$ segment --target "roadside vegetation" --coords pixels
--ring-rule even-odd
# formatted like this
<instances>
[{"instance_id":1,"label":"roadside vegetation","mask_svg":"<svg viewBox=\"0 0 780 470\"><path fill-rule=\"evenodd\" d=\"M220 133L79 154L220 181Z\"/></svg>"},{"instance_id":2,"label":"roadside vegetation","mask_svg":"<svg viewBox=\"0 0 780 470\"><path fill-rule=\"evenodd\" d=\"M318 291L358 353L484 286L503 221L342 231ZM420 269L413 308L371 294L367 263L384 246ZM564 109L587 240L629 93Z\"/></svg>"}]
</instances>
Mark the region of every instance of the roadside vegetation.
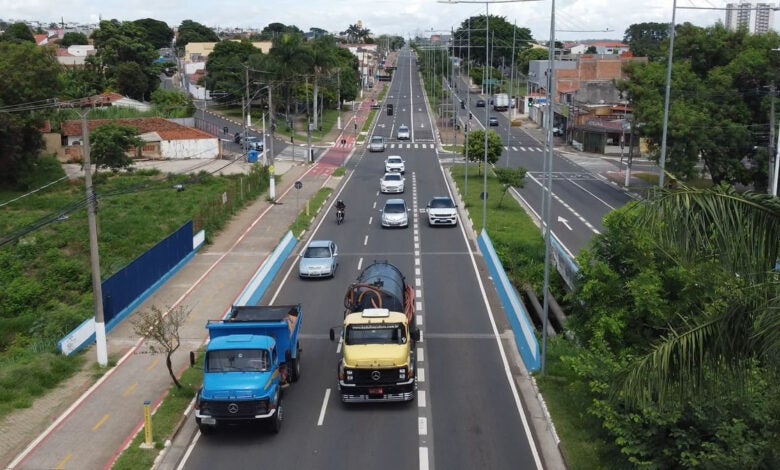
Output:
<instances>
[{"instance_id":1,"label":"roadside vegetation","mask_svg":"<svg viewBox=\"0 0 780 470\"><path fill-rule=\"evenodd\" d=\"M57 350L57 342L92 314L92 290L89 264L90 260L83 180L67 180L58 162L44 158L40 167L44 174L36 174L32 181L58 182L32 195L14 191L0 191L0 201L14 201L3 206L0 221L0 233L4 234L0 248L0 366L0 418L17 408L29 407L34 400L79 369L83 360L78 356L62 357ZM163 174L156 170L99 174L94 181L99 206L98 219L101 272L103 279L108 278L189 220L195 220L195 230L205 229L207 241L220 231L233 215L266 191L269 179L267 169L258 166L250 175L228 176L203 172L195 174Z\"/></svg>"}]
</instances>

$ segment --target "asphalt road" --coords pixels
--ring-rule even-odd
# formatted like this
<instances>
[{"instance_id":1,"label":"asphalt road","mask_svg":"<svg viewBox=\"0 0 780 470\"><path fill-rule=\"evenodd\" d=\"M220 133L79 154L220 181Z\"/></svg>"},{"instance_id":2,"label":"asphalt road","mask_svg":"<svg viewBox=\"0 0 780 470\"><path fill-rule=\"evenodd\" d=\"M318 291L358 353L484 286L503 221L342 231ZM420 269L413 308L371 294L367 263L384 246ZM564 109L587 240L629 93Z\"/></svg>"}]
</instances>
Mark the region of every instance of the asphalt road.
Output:
<instances>
[{"instance_id":1,"label":"asphalt road","mask_svg":"<svg viewBox=\"0 0 780 470\"><path fill-rule=\"evenodd\" d=\"M594 172L572 161L560 152L554 151L551 170L552 186L551 220L552 233L573 258L587 245L593 235L600 233L603 229L602 221L605 215L631 201L632 197ZM491 109L473 107L477 98L473 95L466 100L466 85L461 76L456 81L456 94L470 105L472 114L471 124L473 128L484 128L486 115L498 117L499 126L492 126L488 128L498 133L504 143L503 153L495 167L524 167L527 171L524 188L516 188L515 193L525 204L527 210L541 220L544 191L544 174L545 142L531 135L521 127L509 127L510 111L496 112ZM468 107L459 111L459 119L468 121Z\"/></svg>"},{"instance_id":2,"label":"asphalt road","mask_svg":"<svg viewBox=\"0 0 780 470\"><path fill-rule=\"evenodd\" d=\"M302 303L305 313L302 326L302 379L286 392L284 429L276 436L257 429L230 429L207 438L198 434L182 468L190 469L218 468L229 463L231 468L283 467L298 468L448 469L453 468L542 468L512 376L522 373L504 351L512 342L499 335L509 328L491 296L493 291L462 225L455 228L428 228L423 208L430 197L449 193L434 145L434 131L411 54L403 51L397 62L398 67L385 101L394 103L394 116L387 116L384 105L373 134L386 136L389 148L383 153L356 153L348 166L351 171L339 195L347 204L345 223L337 227L332 208L313 230L312 238L334 240L339 246L340 265L333 280L299 280L294 255L262 303L269 304ZM387 260L399 267L417 291L418 323L424 339L417 344L419 391L415 401L404 404L343 405L339 400L336 380L337 344L328 340L328 330L343 319L343 297L347 287L365 266L375 260ZM410 227L405 229L382 229L379 222L380 208L389 195L379 194L379 179L384 171L384 157L397 154L406 160L406 190L402 196L410 207ZM410 142L399 143L394 137L398 125L407 124L413 132Z\"/></svg>"}]
</instances>

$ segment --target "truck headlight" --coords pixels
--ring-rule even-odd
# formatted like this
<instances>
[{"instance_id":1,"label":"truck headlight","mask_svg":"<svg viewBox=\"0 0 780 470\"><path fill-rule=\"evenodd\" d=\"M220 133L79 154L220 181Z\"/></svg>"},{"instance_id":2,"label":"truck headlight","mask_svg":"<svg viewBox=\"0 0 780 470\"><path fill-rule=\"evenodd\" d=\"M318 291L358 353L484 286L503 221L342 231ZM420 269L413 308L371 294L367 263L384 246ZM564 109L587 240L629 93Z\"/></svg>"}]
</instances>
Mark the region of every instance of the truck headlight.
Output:
<instances>
[{"instance_id":1,"label":"truck headlight","mask_svg":"<svg viewBox=\"0 0 780 470\"><path fill-rule=\"evenodd\" d=\"M350 382L352 382L354 379L353 370L349 369L345 369L345 381Z\"/></svg>"},{"instance_id":2,"label":"truck headlight","mask_svg":"<svg viewBox=\"0 0 780 470\"><path fill-rule=\"evenodd\" d=\"M403 367L399 369L399 379L402 380L406 380L407 375L407 371L405 367Z\"/></svg>"}]
</instances>

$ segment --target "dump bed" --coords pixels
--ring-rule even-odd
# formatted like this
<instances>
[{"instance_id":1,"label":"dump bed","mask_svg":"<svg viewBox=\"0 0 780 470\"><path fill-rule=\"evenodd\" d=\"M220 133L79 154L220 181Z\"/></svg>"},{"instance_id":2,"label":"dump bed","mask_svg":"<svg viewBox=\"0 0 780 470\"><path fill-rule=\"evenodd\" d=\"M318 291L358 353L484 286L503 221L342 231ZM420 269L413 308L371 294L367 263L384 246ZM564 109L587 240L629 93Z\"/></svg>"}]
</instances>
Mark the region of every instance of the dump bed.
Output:
<instances>
[{"instance_id":1,"label":"dump bed","mask_svg":"<svg viewBox=\"0 0 780 470\"><path fill-rule=\"evenodd\" d=\"M283 306L234 306L224 320L209 321L206 326L209 331L209 337L213 339L230 335L252 335L269 336L275 339L278 353L283 357L286 351L290 351L296 342L301 323L302 310L300 305L287 305Z\"/></svg>"}]
</instances>

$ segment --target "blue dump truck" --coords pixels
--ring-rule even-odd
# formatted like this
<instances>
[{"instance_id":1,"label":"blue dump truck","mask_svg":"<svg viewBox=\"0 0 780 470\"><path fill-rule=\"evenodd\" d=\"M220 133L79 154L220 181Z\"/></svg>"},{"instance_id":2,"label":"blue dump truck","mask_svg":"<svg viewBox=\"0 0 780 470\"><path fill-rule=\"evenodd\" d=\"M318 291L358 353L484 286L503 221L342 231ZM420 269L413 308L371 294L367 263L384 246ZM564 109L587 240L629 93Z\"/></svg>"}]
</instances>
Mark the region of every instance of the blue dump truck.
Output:
<instances>
[{"instance_id":1,"label":"blue dump truck","mask_svg":"<svg viewBox=\"0 0 780 470\"><path fill-rule=\"evenodd\" d=\"M208 322L209 339L203 363L203 385L197 395L195 407L195 418L202 434L213 433L219 426L244 423L266 422L274 433L280 432L283 416L283 389L300 378L300 345L298 340L302 317L301 305L281 306L234 306L224 320ZM194 365L195 355L190 354L190 362Z\"/></svg>"}]
</instances>

